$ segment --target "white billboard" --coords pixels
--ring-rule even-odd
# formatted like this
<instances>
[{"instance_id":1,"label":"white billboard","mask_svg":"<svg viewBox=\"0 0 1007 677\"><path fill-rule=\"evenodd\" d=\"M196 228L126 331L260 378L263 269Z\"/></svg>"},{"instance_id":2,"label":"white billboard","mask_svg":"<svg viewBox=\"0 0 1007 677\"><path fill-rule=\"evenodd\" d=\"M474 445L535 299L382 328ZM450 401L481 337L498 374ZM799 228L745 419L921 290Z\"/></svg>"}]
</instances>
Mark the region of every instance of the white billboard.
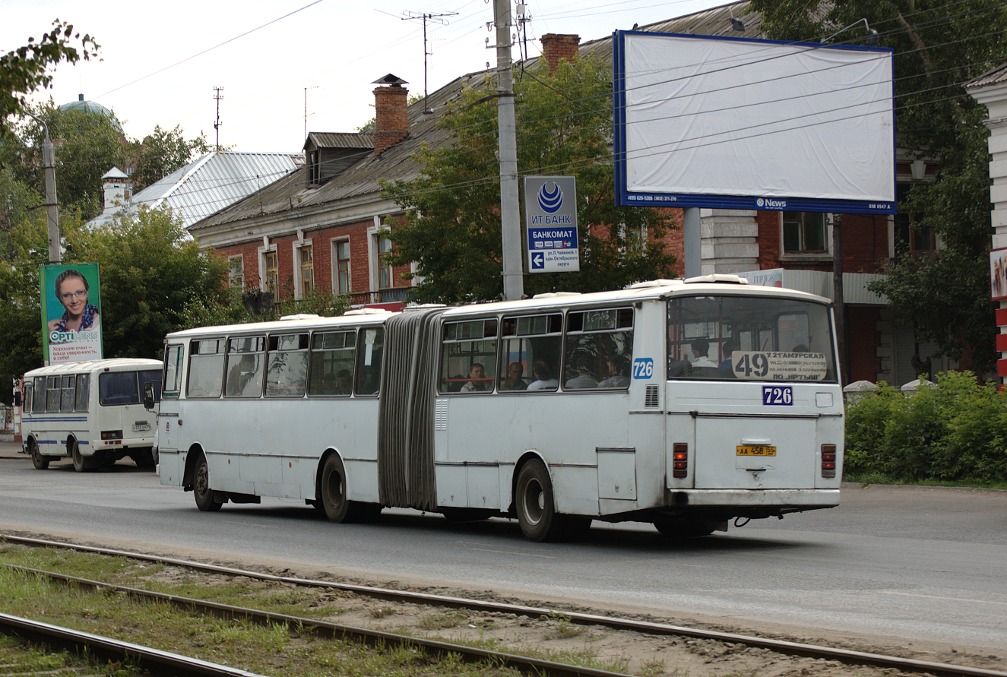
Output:
<instances>
[{"instance_id":1,"label":"white billboard","mask_svg":"<svg viewBox=\"0 0 1007 677\"><path fill-rule=\"evenodd\" d=\"M895 209L895 143L892 51L886 48L813 44L721 37L618 31L614 35L614 104L617 204L628 205L862 213L893 213Z\"/></svg>"}]
</instances>

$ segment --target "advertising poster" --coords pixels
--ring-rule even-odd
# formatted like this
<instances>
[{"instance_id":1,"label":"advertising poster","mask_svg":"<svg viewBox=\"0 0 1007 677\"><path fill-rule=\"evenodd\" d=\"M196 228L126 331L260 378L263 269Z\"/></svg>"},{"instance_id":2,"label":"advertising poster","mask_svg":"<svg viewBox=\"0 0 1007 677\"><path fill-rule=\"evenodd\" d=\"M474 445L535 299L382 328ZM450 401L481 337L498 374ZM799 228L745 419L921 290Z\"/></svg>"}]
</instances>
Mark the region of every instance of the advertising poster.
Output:
<instances>
[{"instance_id":1,"label":"advertising poster","mask_svg":"<svg viewBox=\"0 0 1007 677\"><path fill-rule=\"evenodd\" d=\"M1007 298L1007 248L993 249L989 253L990 269L990 284L991 300L999 300Z\"/></svg>"},{"instance_id":2,"label":"advertising poster","mask_svg":"<svg viewBox=\"0 0 1007 677\"><path fill-rule=\"evenodd\" d=\"M53 364L102 358L102 347L100 306L99 267L97 263L76 263L42 266L40 271L41 289L41 317L43 329L43 353L47 364Z\"/></svg>"}]
</instances>

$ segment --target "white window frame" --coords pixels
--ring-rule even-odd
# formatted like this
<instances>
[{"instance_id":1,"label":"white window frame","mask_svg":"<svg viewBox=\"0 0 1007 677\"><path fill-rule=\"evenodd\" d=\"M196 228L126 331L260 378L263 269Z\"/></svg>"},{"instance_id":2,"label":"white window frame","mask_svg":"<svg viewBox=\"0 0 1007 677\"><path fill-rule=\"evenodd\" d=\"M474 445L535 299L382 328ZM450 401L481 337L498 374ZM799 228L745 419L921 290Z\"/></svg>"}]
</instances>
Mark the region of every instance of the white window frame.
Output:
<instances>
[{"instance_id":1,"label":"white window frame","mask_svg":"<svg viewBox=\"0 0 1007 677\"><path fill-rule=\"evenodd\" d=\"M228 282L229 288L237 288L243 292L245 282L243 256L242 254L228 256ZM238 265L234 266L236 262Z\"/></svg>"},{"instance_id":2,"label":"white window frame","mask_svg":"<svg viewBox=\"0 0 1007 677\"><path fill-rule=\"evenodd\" d=\"M823 213L825 246L825 251L793 252L788 252L785 247L784 218L784 212L780 211L778 217L779 249L779 257L781 261L790 260L831 260L833 255L833 241L834 213Z\"/></svg>"},{"instance_id":3,"label":"white window frame","mask_svg":"<svg viewBox=\"0 0 1007 677\"><path fill-rule=\"evenodd\" d=\"M332 281L333 294L348 294L352 293L352 270L353 266L352 257L352 246L350 237L333 238L330 242L331 251ZM339 246L345 243L348 249L348 255L345 260L347 265L347 288L343 289L340 285L339 272L339 266L340 260L338 252Z\"/></svg>"},{"instance_id":4,"label":"white window frame","mask_svg":"<svg viewBox=\"0 0 1007 677\"><path fill-rule=\"evenodd\" d=\"M279 258L276 244L272 245L265 245L259 248L259 267L260 273L259 286L259 290L263 292L269 291L268 279L269 273L266 263L268 254L272 254L276 256L276 274L275 287L273 291L274 302L279 302L280 293L279 266Z\"/></svg>"},{"instance_id":5,"label":"white window frame","mask_svg":"<svg viewBox=\"0 0 1007 677\"><path fill-rule=\"evenodd\" d=\"M301 236L292 248L292 252L294 287L294 296L295 300L301 300L304 298L303 281L303 275L301 257L302 250L306 249L311 249L312 263L312 290L317 289L317 283L314 272L314 252L312 246L313 244L311 238L305 239Z\"/></svg>"}]
</instances>

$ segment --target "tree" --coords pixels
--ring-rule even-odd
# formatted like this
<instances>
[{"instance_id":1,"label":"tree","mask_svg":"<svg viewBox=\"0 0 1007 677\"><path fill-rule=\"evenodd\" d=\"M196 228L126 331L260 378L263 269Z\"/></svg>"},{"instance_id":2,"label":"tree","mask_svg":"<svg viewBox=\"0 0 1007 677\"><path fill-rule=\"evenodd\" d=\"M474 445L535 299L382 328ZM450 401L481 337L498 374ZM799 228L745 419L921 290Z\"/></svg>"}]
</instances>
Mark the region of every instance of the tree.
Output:
<instances>
[{"instance_id":1,"label":"tree","mask_svg":"<svg viewBox=\"0 0 1007 677\"><path fill-rule=\"evenodd\" d=\"M577 273L526 275L525 286L528 295L557 289L588 291L618 288L633 281L669 276L674 259L663 247L662 237L671 223L669 214L656 210L615 206L612 152L611 74L608 66L588 58L563 63L550 75L544 63L519 75L515 84L519 173L525 174L570 175L577 177L578 221L580 225L581 271ZM415 289L417 300L451 302L497 299L502 295L499 167L494 158L497 145L496 83L488 80L482 89L466 88L438 124L454 139L435 149L424 147L414 157L422 172L417 179L385 184L384 193L406 210L404 216L393 221L389 235L394 244L391 262L398 264L415 262L422 281Z\"/></svg>"},{"instance_id":2,"label":"tree","mask_svg":"<svg viewBox=\"0 0 1007 677\"><path fill-rule=\"evenodd\" d=\"M134 191L139 191L161 179L187 164L195 157L202 156L210 151L210 147L204 134L192 140L185 140L181 127L177 126L171 131L164 130L158 125L151 134L147 135L140 141L131 143L130 154L135 160L135 168L131 177Z\"/></svg>"},{"instance_id":3,"label":"tree","mask_svg":"<svg viewBox=\"0 0 1007 677\"><path fill-rule=\"evenodd\" d=\"M126 168L128 143L116 119L104 114L75 109L61 110L50 103L30 109L34 116L45 121L55 147L57 194L61 214L77 211L85 221L101 214L103 207L103 187L101 177L112 167ZM40 156L35 150L41 147L45 130L33 117L26 124L21 142L24 156L33 160L21 165L21 175L26 184L40 187L44 185Z\"/></svg>"},{"instance_id":4,"label":"tree","mask_svg":"<svg viewBox=\"0 0 1007 677\"><path fill-rule=\"evenodd\" d=\"M763 15L763 28L771 38L816 41L835 34L831 42L861 42L864 36L863 19L878 32L882 44L894 50L897 129L899 146L940 162L934 182L914 184L899 209L914 214L914 227L932 229L946 246L931 258L915 259L902 253L885 268L886 279L871 285L872 290L885 295L900 316L914 324L918 340L933 340L941 352L955 358L970 355L975 372L986 373L992 369L994 321L988 290L986 252L990 246L990 223L987 131L983 124L987 112L964 91L965 83L1007 60L1007 46L1002 38L1007 26L1007 6L1000 0L970 0L952 5L926 0L849 0L841 2L794 0L753 0L753 7Z\"/></svg>"},{"instance_id":5,"label":"tree","mask_svg":"<svg viewBox=\"0 0 1007 677\"><path fill-rule=\"evenodd\" d=\"M39 89L49 88L52 79L50 68L63 60L73 64L82 59L87 60L96 55L99 46L89 34L75 33L72 24L55 20L51 31L42 35L39 41L30 36L27 44L0 57L0 124L3 128L1 136L8 135L8 118L22 114L26 107L28 95Z\"/></svg>"},{"instance_id":6,"label":"tree","mask_svg":"<svg viewBox=\"0 0 1007 677\"><path fill-rule=\"evenodd\" d=\"M104 351L107 356L130 357L160 357L165 334L188 327L184 320L188 306L216 307L228 303L224 281L226 277L226 262L201 252L196 242L190 239L181 224L181 219L172 215L169 209L152 209L141 205L136 213L122 215L112 222L94 231L81 230L69 242L78 260L99 262L102 290L102 326Z\"/></svg>"}]
</instances>

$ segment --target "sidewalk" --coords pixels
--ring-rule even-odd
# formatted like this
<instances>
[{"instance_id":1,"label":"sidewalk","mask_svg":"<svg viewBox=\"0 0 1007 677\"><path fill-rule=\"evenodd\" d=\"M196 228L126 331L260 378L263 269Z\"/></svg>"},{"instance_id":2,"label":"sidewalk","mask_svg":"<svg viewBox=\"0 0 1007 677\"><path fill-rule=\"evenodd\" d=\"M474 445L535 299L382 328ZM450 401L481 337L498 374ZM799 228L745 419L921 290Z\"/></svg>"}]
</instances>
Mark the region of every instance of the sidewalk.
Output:
<instances>
[{"instance_id":1,"label":"sidewalk","mask_svg":"<svg viewBox=\"0 0 1007 677\"><path fill-rule=\"evenodd\" d=\"M21 449L20 444L13 441L13 434L9 433L0 433L0 459L13 459L17 458L24 459L30 459L26 454L19 453Z\"/></svg>"}]
</instances>

